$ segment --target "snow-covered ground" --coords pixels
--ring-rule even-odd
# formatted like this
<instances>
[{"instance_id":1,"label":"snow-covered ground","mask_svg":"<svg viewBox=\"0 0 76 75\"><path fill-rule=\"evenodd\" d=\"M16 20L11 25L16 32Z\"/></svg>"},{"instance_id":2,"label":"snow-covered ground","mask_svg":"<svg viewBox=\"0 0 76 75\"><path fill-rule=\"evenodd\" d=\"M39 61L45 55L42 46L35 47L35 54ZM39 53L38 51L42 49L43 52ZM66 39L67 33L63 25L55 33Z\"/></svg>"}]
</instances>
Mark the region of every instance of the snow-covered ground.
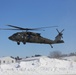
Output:
<instances>
[{"instance_id":1,"label":"snow-covered ground","mask_svg":"<svg viewBox=\"0 0 76 75\"><path fill-rule=\"evenodd\" d=\"M68 56L66 57L61 58L63 59L73 61L75 61L76 63L76 56Z\"/></svg>"},{"instance_id":2,"label":"snow-covered ground","mask_svg":"<svg viewBox=\"0 0 76 75\"><path fill-rule=\"evenodd\" d=\"M65 74L72 75L76 75L76 62L72 61L64 60L55 59L46 57L47 56L44 56L40 57L36 57L28 58L24 61L19 62L21 63L10 64L6 64L0 65L0 75L67 75Z\"/></svg>"}]
</instances>

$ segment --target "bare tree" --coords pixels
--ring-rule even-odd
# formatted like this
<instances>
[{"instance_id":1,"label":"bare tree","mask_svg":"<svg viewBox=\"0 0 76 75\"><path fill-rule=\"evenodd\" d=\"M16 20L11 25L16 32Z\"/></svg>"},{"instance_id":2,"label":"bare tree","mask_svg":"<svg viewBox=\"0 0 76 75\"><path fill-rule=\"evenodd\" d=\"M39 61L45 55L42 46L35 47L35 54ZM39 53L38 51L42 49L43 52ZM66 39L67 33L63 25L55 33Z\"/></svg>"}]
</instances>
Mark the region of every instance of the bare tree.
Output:
<instances>
[{"instance_id":1,"label":"bare tree","mask_svg":"<svg viewBox=\"0 0 76 75\"><path fill-rule=\"evenodd\" d=\"M53 51L52 53L51 51L49 57L54 58L58 58L62 56L62 53L59 51Z\"/></svg>"},{"instance_id":2,"label":"bare tree","mask_svg":"<svg viewBox=\"0 0 76 75\"><path fill-rule=\"evenodd\" d=\"M76 52L73 52L68 55L70 56L76 56Z\"/></svg>"}]
</instances>

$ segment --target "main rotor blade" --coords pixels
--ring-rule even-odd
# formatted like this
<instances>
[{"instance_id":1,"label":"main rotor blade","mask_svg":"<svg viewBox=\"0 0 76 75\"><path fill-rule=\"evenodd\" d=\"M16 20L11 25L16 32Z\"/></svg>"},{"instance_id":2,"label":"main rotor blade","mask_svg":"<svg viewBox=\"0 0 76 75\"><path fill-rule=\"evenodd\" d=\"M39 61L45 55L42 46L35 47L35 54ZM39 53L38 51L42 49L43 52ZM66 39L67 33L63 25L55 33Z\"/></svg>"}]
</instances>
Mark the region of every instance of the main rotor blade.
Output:
<instances>
[{"instance_id":1,"label":"main rotor blade","mask_svg":"<svg viewBox=\"0 0 76 75\"><path fill-rule=\"evenodd\" d=\"M60 32L62 33L64 30L64 29Z\"/></svg>"},{"instance_id":2,"label":"main rotor blade","mask_svg":"<svg viewBox=\"0 0 76 75\"><path fill-rule=\"evenodd\" d=\"M3 29L5 28L0 28L0 30L20 30L18 29L11 29L7 28Z\"/></svg>"},{"instance_id":3,"label":"main rotor blade","mask_svg":"<svg viewBox=\"0 0 76 75\"><path fill-rule=\"evenodd\" d=\"M37 30L47 28L59 27L57 26L46 26L48 27L44 27L34 28L33 29Z\"/></svg>"},{"instance_id":4,"label":"main rotor blade","mask_svg":"<svg viewBox=\"0 0 76 75\"><path fill-rule=\"evenodd\" d=\"M58 29L56 29L58 33L60 33Z\"/></svg>"},{"instance_id":5,"label":"main rotor blade","mask_svg":"<svg viewBox=\"0 0 76 75\"><path fill-rule=\"evenodd\" d=\"M45 27L33 28L24 28L16 26L10 25L6 25L8 26L19 29L20 30L37 30L47 28L57 27L59 26L49 26Z\"/></svg>"},{"instance_id":6,"label":"main rotor blade","mask_svg":"<svg viewBox=\"0 0 76 75\"><path fill-rule=\"evenodd\" d=\"M26 29L24 28L12 25L6 25L14 28L16 28L22 30Z\"/></svg>"},{"instance_id":7,"label":"main rotor blade","mask_svg":"<svg viewBox=\"0 0 76 75\"><path fill-rule=\"evenodd\" d=\"M15 28L19 30L36 30L33 28L24 28L16 26L10 25L6 25L14 28Z\"/></svg>"}]
</instances>

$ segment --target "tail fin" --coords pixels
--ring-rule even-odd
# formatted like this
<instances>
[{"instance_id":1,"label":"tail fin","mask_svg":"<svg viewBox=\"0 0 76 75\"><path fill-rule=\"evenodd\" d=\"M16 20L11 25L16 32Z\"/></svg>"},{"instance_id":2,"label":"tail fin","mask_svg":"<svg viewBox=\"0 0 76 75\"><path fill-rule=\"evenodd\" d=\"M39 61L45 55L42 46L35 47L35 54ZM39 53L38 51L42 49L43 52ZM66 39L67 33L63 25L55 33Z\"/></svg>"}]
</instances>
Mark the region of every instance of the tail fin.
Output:
<instances>
[{"instance_id":1,"label":"tail fin","mask_svg":"<svg viewBox=\"0 0 76 75\"><path fill-rule=\"evenodd\" d=\"M60 39L63 38L62 34L63 36L62 31L63 33L64 29L60 32L59 33L58 29L56 29L58 33L58 34L55 38L56 43L64 43L64 41Z\"/></svg>"}]
</instances>

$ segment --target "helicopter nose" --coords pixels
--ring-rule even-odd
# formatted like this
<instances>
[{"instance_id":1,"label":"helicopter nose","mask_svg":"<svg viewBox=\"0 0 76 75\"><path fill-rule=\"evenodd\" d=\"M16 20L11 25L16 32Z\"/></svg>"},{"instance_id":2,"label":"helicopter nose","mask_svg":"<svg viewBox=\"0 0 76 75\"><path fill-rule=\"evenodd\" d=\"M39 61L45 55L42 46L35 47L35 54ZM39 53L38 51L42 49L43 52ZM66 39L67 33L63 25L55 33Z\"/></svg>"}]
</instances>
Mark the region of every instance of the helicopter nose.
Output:
<instances>
[{"instance_id":1,"label":"helicopter nose","mask_svg":"<svg viewBox=\"0 0 76 75\"><path fill-rule=\"evenodd\" d=\"M12 37L11 36L7 38L11 39L9 40L12 40Z\"/></svg>"}]
</instances>

